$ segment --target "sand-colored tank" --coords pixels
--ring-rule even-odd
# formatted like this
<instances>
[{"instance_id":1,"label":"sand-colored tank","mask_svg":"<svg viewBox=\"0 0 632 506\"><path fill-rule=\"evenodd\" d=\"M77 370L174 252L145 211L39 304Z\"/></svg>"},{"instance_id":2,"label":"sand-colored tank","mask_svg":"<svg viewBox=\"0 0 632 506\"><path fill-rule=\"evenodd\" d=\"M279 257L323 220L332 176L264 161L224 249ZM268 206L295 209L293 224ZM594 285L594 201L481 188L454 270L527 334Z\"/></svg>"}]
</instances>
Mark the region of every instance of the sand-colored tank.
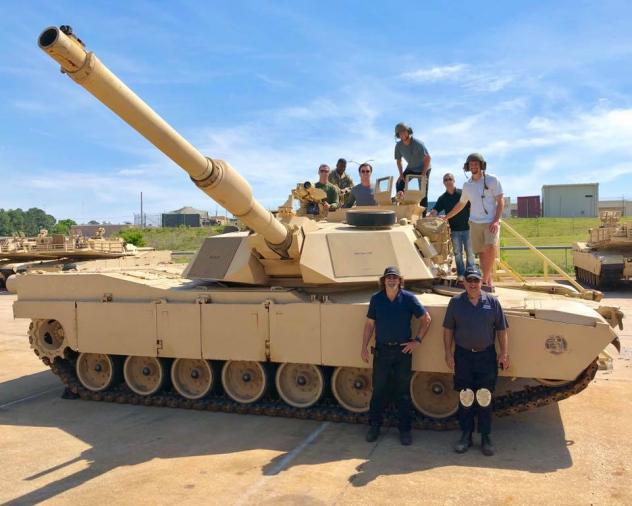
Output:
<instances>
[{"instance_id":1,"label":"sand-colored tank","mask_svg":"<svg viewBox=\"0 0 632 506\"><path fill-rule=\"evenodd\" d=\"M417 413L416 427L453 428L458 399L452 389L452 377L443 359L442 322L452 289L441 282L442 266L448 262L447 229L439 219L419 219L418 198L401 205L392 204L391 194L380 208L348 210L339 221L298 216L287 204L278 209L278 219L254 200L250 186L227 162L203 156L117 78L75 38L67 27L46 29L39 38L40 47L61 64L65 74L89 91L189 174L194 184L247 225L249 230L207 238L181 277L139 276L130 272L99 274L74 273L12 276L7 287L17 294L14 316L33 320L28 333L33 349L67 385L67 393L90 399L346 421L365 421L371 390L371 370L359 357L368 302L386 265L396 265L433 318L430 332L414 355L411 394ZM507 414L566 398L586 387L597 370L596 356L610 343L618 340L611 326L620 323L621 313L614 308L594 308L580 301L522 291L497 290L509 317L511 367L500 374L505 378L519 378L495 397L496 413Z\"/></svg>"},{"instance_id":2,"label":"sand-colored tank","mask_svg":"<svg viewBox=\"0 0 632 506\"><path fill-rule=\"evenodd\" d=\"M622 223L620 211L604 211L600 213L601 223L599 227L589 229L588 242L579 242L574 244L572 254L576 277L580 281L591 287L599 289L611 288L617 285L620 281L632 279L632 222Z\"/></svg>"},{"instance_id":3,"label":"sand-colored tank","mask_svg":"<svg viewBox=\"0 0 632 506\"><path fill-rule=\"evenodd\" d=\"M118 237L106 238L104 227L99 227L93 237L85 237L81 235L68 236L61 234L50 234L43 228L36 237L29 238L21 234L0 240L0 290L4 290L7 277L19 272L57 272L70 270L100 272L133 268L144 268L162 266L171 263L171 251L156 251L151 248L138 248Z\"/></svg>"}]
</instances>

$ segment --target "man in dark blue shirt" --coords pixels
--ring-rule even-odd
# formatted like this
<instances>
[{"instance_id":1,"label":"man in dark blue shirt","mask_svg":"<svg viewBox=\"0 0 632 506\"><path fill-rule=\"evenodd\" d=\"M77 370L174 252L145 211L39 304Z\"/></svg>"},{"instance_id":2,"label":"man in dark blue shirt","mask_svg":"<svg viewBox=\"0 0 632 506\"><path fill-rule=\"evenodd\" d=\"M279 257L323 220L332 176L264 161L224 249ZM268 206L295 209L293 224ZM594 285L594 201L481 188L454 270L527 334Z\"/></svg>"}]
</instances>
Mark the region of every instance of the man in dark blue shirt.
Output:
<instances>
[{"instance_id":1,"label":"man in dark blue shirt","mask_svg":"<svg viewBox=\"0 0 632 506\"><path fill-rule=\"evenodd\" d=\"M397 267L391 266L386 268L380 280L381 290L371 297L364 330L361 354L363 361L369 362L368 344L375 329L375 343L373 363L373 391L369 409L370 428L366 436L368 442L375 442L379 436L388 388L388 379L392 372L395 382L395 388L399 419L400 442L404 445L410 445L412 441L410 388L412 353L421 342L429 327L431 320L430 316L414 294L403 289L404 281ZM411 339L411 320L413 316L422 322L415 337Z\"/></svg>"},{"instance_id":2,"label":"man in dark blue shirt","mask_svg":"<svg viewBox=\"0 0 632 506\"><path fill-rule=\"evenodd\" d=\"M465 453L472 444L472 434L476 417L478 420L478 430L481 434L481 449L484 455L489 456L493 455L495 450L490 438L492 413L492 396L496 383L498 366L504 369L509 367L507 328L508 323L498 299L492 295L481 291L481 272L476 268L468 268L465 272L465 283L466 291L450 300L443 322L444 334L445 361L448 367L454 370L454 389L458 391L460 400L458 415L462 436L455 446L456 453ZM496 356L495 341L498 340L500 356Z\"/></svg>"},{"instance_id":3,"label":"man in dark blue shirt","mask_svg":"<svg viewBox=\"0 0 632 506\"><path fill-rule=\"evenodd\" d=\"M458 280L463 281L464 273L466 267L463 260L463 248L466 251L467 267L475 267L475 254L473 250L470 235L469 219L470 213L470 205L469 201L461 211L449 220L451 239L455 256ZM446 191L438 199L433 209L430 214L433 216L443 212L447 215L461 199L462 190L457 188L455 182L455 176L451 173L446 173L443 177L443 181Z\"/></svg>"}]
</instances>

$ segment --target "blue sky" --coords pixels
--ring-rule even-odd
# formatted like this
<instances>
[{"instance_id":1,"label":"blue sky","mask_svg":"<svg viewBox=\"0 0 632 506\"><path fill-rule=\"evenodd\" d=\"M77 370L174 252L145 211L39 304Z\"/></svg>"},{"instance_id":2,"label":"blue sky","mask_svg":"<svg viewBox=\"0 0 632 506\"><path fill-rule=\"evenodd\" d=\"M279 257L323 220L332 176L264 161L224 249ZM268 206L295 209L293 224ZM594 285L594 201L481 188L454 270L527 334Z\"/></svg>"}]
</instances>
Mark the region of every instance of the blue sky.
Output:
<instances>
[{"instance_id":1,"label":"blue sky","mask_svg":"<svg viewBox=\"0 0 632 506\"><path fill-rule=\"evenodd\" d=\"M226 159L250 180L256 196L268 208L279 206L297 182L316 178L317 165L343 157L360 162L372 158L376 177L395 175L393 126L401 120L410 123L433 157L430 199L442 193L441 174L452 170L463 183L462 160L473 150L486 155L489 172L499 176L508 196L538 195L543 184L600 182L600 198L632 198L632 1L490 2L346 2L260 1L204 2L184 1L72 2L1 2L2 31L0 35L0 176L3 180L0 208L41 207L59 219L131 221L143 190L146 211L158 213L189 205L215 212L216 205L195 188L184 173L81 88L59 73L57 66L36 45L38 34L49 25L69 24L104 63L207 156ZM355 165L348 166L358 181Z\"/></svg>"}]
</instances>

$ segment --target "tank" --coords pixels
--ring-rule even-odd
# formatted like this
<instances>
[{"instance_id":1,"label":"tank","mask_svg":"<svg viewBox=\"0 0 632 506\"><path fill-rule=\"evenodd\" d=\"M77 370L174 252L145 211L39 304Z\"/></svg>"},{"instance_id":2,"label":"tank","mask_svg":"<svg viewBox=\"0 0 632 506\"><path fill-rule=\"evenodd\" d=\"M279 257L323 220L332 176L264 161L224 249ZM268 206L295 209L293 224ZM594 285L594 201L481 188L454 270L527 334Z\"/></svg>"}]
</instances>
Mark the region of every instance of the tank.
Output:
<instances>
[{"instance_id":1,"label":"tank","mask_svg":"<svg viewBox=\"0 0 632 506\"><path fill-rule=\"evenodd\" d=\"M620 211L604 211L600 213L600 227L589 229L588 242L578 242L573 245L572 255L576 278L588 286L599 289L613 288L623 280L629 280L632 276L632 222L622 223Z\"/></svg>"},{"instance_id":2,"label":"tank","mask_svg":"<svg viewBox=\"0 0 632 506\"><path fill-rule=\"evenodd\" d=\"M163 265L171 263L171 251L155 251L151 248L138 248L125 242L122 238L105 238L105 228L99 227L92 238L80 235L66 236L62 234L50 234L43 228L36 237L30 238L20 234L0 240L0 290L4 290L7 277L19 272L64 271L70 270L95 271L117 270L136 267L143 267Z\"/></svg>"},{"instance_id":3,"label":"tank","mask_svg":"<svg viewBox=\"0 0 632 506\"><path fill-rule=\"evenodd\" d=\"M448 284L449 232L440 219L420 219L419 198L412 192L408 201L393 203L388 180L379 207L340 211L337 220L298 215L286 201L274 215L257 202L248 183L228 162L203 156L114 75L65 27L50 27L39 36L39 46L61 65L64 73L77 82L188 173L192 183L245 224L249 230L207 237L181 277L139 276L131 272L18 275L8 279L8 288L18 295L13 307L15 317L31 319L28 338L34 351L66 385L66 395L95 400L365 423L371 392L371 368L360 359L362 335L369 300L386 265L398 265L410 288L427 308L433 321L425 340L414 354L410 392L416 412L416 428L455 428L458 397L452 388L452 376L443 359L442 321L450 297L456 290ZM499 288L498 293L509 318L511 367L500 372L503 380L494 404L496 414L505 415L561 400L584 389L595 375L598 355L611 343L619 343L612 327L621 321L622 313L615 308L537 293ZM308 197L318 202L317 192Z\"/></svg>"}]
</instances>

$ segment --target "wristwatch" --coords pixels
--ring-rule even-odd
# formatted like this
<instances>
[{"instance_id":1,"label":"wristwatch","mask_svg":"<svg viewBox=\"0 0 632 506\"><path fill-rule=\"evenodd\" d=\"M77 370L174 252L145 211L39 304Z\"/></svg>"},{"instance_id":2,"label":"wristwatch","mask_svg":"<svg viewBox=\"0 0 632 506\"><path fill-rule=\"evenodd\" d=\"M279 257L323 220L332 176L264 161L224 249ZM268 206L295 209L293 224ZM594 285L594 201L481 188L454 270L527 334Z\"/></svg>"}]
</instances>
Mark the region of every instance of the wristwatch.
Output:
<instances>
[{"instance_id":1,"label":"wristwatch","mask_svg":"<svg viewBox=\"0 0 632 506\"><path fill-rule=\"evenodd\" d=\"M415 341L419 343L421 343L422 339L421 337L417 336L416 336L412 339Z\"/></svg>"}]
</instances>

